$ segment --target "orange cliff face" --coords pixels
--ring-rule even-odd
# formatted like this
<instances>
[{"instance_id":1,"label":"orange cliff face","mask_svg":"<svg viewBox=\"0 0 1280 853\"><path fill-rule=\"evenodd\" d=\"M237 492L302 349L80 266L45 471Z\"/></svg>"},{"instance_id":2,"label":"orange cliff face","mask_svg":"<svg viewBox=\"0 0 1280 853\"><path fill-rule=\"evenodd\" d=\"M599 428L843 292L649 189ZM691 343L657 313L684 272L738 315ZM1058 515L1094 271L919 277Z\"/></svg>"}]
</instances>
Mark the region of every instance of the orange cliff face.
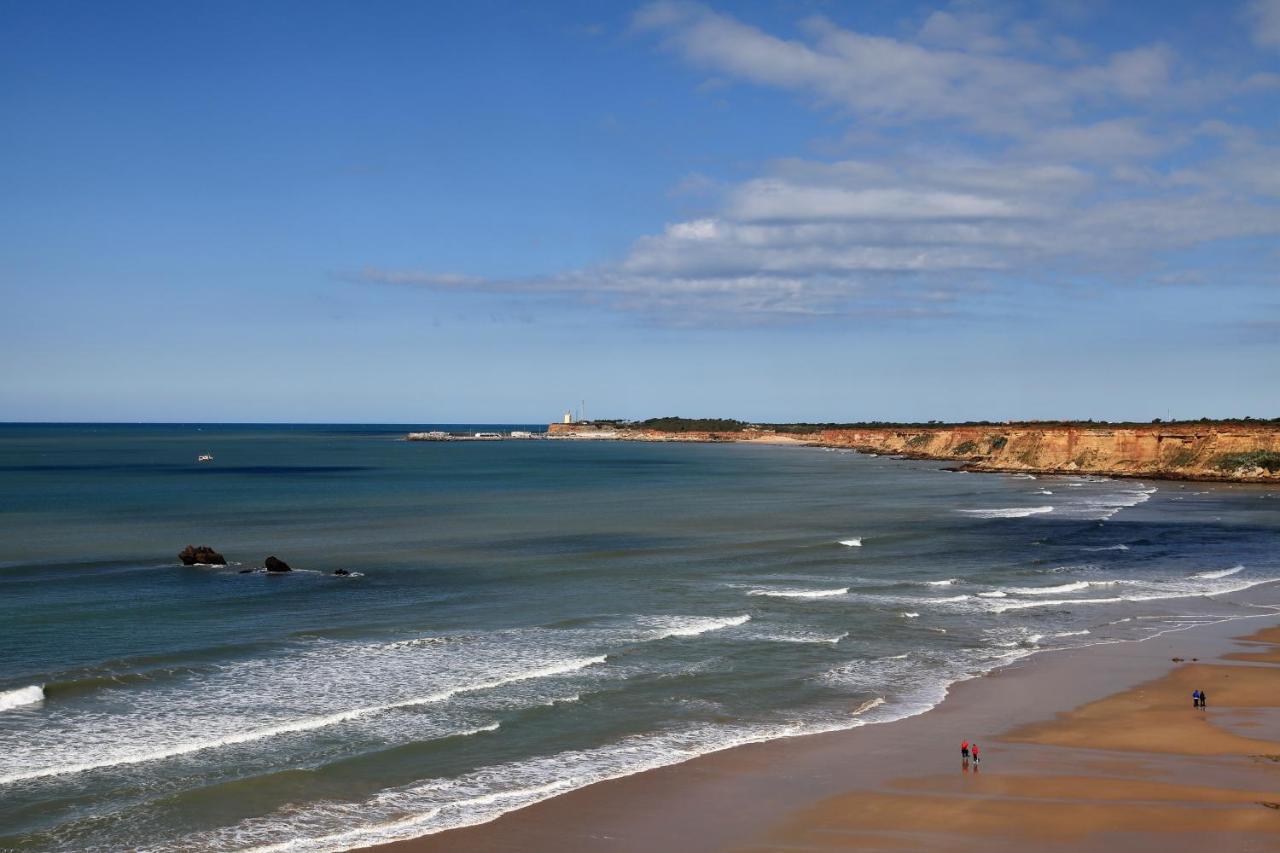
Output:
<instances>
[{"instance_id":1,"label":"orange cliff face","mask_svg":"<svg viewBox=\"0 0 1280 853\"><path fill-rule=\"evenodd\" d=\"M1280 425L1268 426L1174 424L1128 427L1041 426L1027 424L983 427L828 429L812 436L818 443L872 452L954 460L973 470L1081 473L1177 478L1269 482L1280 482Z\"/></svg>"},{"instance_id":2,"label":"orange cliff face","mask_svg":"<svg viewBox=\"0 0 1280 853\"><path fill-rule=\"evenodd\" d=\"M634 441L794 443L850 448L864 452L953 461L968 470L1093 474L1160 478L1280 483L1280 424L1160 424L1119 427L1075 425L1039 425L1030 423L991 426L879 427L822 430L811 433L776 432L767 426L732 432L671 432L589 424L551 424L548 436L562 438L603 438Z\"/></svg>"}]
</instances>

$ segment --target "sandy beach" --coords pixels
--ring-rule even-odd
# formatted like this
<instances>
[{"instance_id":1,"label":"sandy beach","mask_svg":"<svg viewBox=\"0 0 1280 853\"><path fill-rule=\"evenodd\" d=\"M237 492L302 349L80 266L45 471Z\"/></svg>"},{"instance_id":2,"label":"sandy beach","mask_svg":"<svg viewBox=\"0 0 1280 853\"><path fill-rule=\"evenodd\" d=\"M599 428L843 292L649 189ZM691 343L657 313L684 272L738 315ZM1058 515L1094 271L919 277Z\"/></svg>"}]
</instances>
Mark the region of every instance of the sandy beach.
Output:
<instances>
[{"instance_id":1,"label":"sandy beach","mask_svg":"<svg viewBox=\"0 0 1280 853\"><path fill-rule=\"evenodd\" d=\"M891 723L741 747L574 791L480 825L377 848L384 853L532 850L1018 850L1151 850L1186 849L1260 851L1280 846L1280 667L1280 618L1269 614L1252 619L1201 625L1139 642L1117 643L1036 655L983 677L956 684L944 702L925 714ZM963 767L958 749L963 738L982 745L981 767ZM1192 708L1191 693L1200 688L1209 698L1206 711Z\"/></svg>"}]
</instances>

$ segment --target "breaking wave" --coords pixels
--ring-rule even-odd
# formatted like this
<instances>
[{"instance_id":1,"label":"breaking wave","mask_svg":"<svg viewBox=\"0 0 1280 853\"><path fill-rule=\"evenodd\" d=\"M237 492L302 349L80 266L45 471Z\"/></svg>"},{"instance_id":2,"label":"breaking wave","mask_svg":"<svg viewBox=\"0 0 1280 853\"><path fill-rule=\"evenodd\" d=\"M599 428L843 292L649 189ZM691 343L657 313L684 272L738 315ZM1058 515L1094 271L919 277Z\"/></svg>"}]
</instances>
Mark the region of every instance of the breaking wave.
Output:
<instances>
[{"instance_id":1,"label":"breaking wave","mask_svg":"<svg viewBox=\"0 0 1280 853\"><path fill-rule=\"evenodd\" d=\"M744 614L739 616L720 618L688 617L660 617L650 620L665 623L652 635L647 639L657 640L675 637L689 637L744 624L752 619L750 615Z\"/></svg>"},{"instance_id":2,"label":"breaking wave","mask_svg":"<svg viewBox=\"0 0 1280 853\"><path fill-rule=\"evenodd\" d=\"M1019 595L1040 595L1071 592L1086 589L1092 584L1088 581L1078 581L1065 584L1047 587L1036 587L1008 588L1002 591Z\"/></svg>"},{"instance_id":3,"label":"breaking wave","mask_svg":"<svg viewBox=\"0 0 1280 853\"><path fill-rule=\"evenodd\" d=\"M1244 570L1246 566L1238 565L1232 568L1222 570L1201 572L1191 576L1192 578L1201 579L1219 579L1234 575Z\"/></svg>"},{"instance_id":4,"label":"breaking wave","mask_svg":"<svg viewBox=\"0 0 1280 853\"><path fill-rule=\"evenodd\" d=\"M1140 585L1134 584L1140 591L1133 594L1100 598L1054 599L1040 599L1032 601L1001 602L990 607L991 612L998 613L1014 610L1043 607L1060 607L1076 605L1088 605L1201 597L1210 597L1239 592L1262 584L1273 583L1277 579L1261 579L1230 585L1187 584L1183 585L1153 583Z\"/></svg>"},{"instance_id":5,"label":"breaking wave","mask_svg":"<svg viewBox=\"0 0 1280 853\"><path fill-rule=\"evenodd\" d=\"M253 730L225 734L217 738L190 741L155 750L118 754L92 761L19 771L0 776L0 785L46 777L78 773L97 769L157 761L212 749L257 741L282 735L319 729L392 710L442 702L461 694L487 690L516 682L571 673L606 661L606 655L571 660L490 680L449 688L438 692L386 703L350 709L325 715L303 718Z\"/></svg>"},{"instance_id":6,"label":"breaking wave","mask_svg":"<svg viewBox=\"0 0 1280 853\"><path fill-rule=\"evenodd\" d=\"M849 587L844 587L835 589L815 590L791 589L771 589L757 588L749 591L747 595L788 598L800 598L805 599L831 597L843 595L849 593Z\"/></svg>"},{"instance_id":7,"label":"breaking wave","mask_svg":"<svg viewBox=\"0 0 1280 853\"><path fill-rule=\"evenodd\" d=\"M39 685L32 685L26 687L0 692L0 711L6 710L42 702L45 698L43 687Z\"/></svg>"},{"instance_id":8,"label":"breaking wave","mask_svg":"<svg viewBox=\"0 0 1280 853\"><path fill-rule=\"evenodd\" d=\"M961 513L984 519L1007 518L1017 518L1028 517L1033 515L1049 513L1054 511L1054 506L1047 505L1038 507L1022 508L963 509L957 511Z\"/></svg>"}]
</instances>

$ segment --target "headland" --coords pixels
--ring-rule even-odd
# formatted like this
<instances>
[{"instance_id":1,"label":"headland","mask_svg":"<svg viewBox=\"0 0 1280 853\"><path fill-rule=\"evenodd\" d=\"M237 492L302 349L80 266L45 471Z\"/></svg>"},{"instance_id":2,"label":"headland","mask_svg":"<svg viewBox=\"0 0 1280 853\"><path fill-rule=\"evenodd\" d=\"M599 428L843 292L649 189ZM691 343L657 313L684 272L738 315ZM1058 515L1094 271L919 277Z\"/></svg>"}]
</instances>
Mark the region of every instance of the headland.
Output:
<instances>
[{"instance_id":1,"label":"headland","mask_svg":"<svg viewBox=\"0 0 1280 853\"><path fill-rule=\"evenodd\" d=\"M1266 483L1280 482L1280 420L1203 421L1141 424L1076 422L877 424L753 424L732 420L702 420L663 418L639 422L604 421L550 424L548 438L646 441L729 442L792 444L851 449L864 453L951 462L958 470L1134 477L1165 479Z\"/></svg>"}]
</instances>

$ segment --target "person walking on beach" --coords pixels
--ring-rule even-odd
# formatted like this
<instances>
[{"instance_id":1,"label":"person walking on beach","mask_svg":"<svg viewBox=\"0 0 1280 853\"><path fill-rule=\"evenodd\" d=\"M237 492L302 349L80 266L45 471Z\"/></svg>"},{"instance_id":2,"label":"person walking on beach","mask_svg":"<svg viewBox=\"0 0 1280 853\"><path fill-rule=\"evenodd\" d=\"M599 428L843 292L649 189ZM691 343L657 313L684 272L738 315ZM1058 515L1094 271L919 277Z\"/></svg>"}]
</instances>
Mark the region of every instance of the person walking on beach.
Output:
<instances>
[{"instance_id":1,"label":"person walking on beach","mask_svg":"<svg viewBox=\"0 0 1280 853\"><path fill-rule=\"evenodd\" d=\"M1201 704L1201 698L1202 694L1199 689L1195 689L1192 694L1193 702L1193 708L1199 708Z\"/></svg>"},{"instance_id":2,"label":"person walking on beach","mask_svg":"<svg viewBox=\"0 0 1280 853\"><path fill-rule=\"evenodd\" d=\"M1199 691L1199 699L1200 707L1202 710L1207 708L1207 694L1203 691Z\"/></svg>"},{"instance_id":3,"label":"person walking on beach","mask_svg":"<svg viewBox=\"0 0 1280 853\"><path fill-rule=\"evenodd\" d=\"M966 740L962 742L961 748L962 760L966 762L968 761L970 754L970 747L969 742Z\"/></svg>"},{"instance_id":4,"label":"person walking on beach","mask_svg":"<svg viewBox=\"0 0 1280 853\"><path fill-rule=\"evenodd\" d=\"M975 768L976 769L980 761L979 750L979 746L975 743L971 745L971 751Z\"/></svg>"}]
</instances>

